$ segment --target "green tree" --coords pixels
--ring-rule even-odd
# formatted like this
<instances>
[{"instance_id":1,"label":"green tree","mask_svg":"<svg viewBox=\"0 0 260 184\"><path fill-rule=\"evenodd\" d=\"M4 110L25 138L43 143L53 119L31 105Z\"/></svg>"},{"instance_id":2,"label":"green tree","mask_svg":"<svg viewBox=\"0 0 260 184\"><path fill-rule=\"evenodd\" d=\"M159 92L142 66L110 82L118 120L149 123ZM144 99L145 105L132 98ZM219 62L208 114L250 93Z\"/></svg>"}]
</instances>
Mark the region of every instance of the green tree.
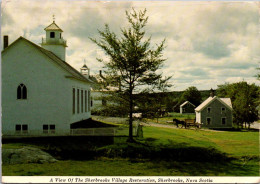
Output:
<instances>
[{"instance_id":1,"label":"green tree","mask_svg":"<svg viewBox=\"0 0 260 184\"><path fill-rule=\"evenodd\" d=\"M187 88L182 95L179 101L179 104L177 105L180 105L186 101L188 101L195 105L196 106L197 106L201 103L202 97L201 99L201 94L196 87L192 86L188 88Z\"/></svg>"},{"instance_id":2,"label":"green tree","mask_svg":"<svg viewBox=\"0 0 260 184\"><path fill-rule=\"evenodd\" d=\"M151 46L151 37L145 39L145 31L144 29L147 23L148 19L146 15L146 10L140 11L138 12L134 10L131 12L126 11L126 17L131 27L125 28L121 28L122 35L119 38L115 33L111 31L108 25L106 23L104 31L99 31L100 38L99 40L92 38L90 39L104 51L108 58L105 60L98 57L98 61L104 63L106 77L111 79L109 85L116 89L121 98L125 100L128 107L129 115L129 137L128 141L133 141L133 134L132 130L133 124L134 96L134 95L143 91L151 91L157 88L168 83L170 77L163 79L162 77L162 73L158 74L157 70L162 67L163 63L165 60L162 56L165 40L164 40L159 44L154 47Z\"/></svg>"},{"instance_id":3,"label":"green tree","mask_svg":"<svg viewBox=\"0 0 260 184\"><path fill-rule=\"evenodd\" d=\"M238 125L243 127L244 123L248 125L248 129L250 126L250 124L258 119L258 113L257 109L259 96L259 87L254 84L247 84L249 83L242 81L244 82L232 83L233 84L226 83L223 85L219 85L217 91L218 96L221 97L227 97L231 98L233 109L233 111L234 123Z\"/></svg>"}]
</instances>

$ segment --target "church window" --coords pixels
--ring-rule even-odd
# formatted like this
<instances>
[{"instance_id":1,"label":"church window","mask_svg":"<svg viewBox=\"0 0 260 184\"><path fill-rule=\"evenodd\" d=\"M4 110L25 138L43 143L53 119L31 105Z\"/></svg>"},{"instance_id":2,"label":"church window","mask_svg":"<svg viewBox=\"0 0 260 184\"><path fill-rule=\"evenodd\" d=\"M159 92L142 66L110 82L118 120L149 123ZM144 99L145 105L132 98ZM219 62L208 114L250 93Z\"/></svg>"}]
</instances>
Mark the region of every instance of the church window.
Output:
<instances>
[{"instance_id":1,"label":"church window","mask_svg":"<svg viewBox=\"0 0 260 184\"><path fill-rule=\"evenodd\" d=\"M55 38L55 32L50 32L50 38Z\"/></svg>"},{"instance_id":2,"label":"church window","mask_svg":"<svg viewBox=\"0 0 260 184\"><path fill-rule=\"evenodd\" d=\"M51 125L49 126L50 128L50 133L55 133L55 125Z\"/></svg>"},{"instance_id":3,"label":"church window","mask_svg":"<svg viewBox=\"0 0 260 184\"><path fill-rule=\"evenodd\" d=\"M21 131L21 125L16 125L16 131Z\"/></svg>"},{"instance_id":4,"label":"church window","mask_svg":"<svg viewBox=\"0 0 260 184\"><path fill-rule=\"evenodd\" d=\"M87 95L87 90L85 90L85 112L87 112L87 98L88 100Z\"/></svg>"},{"instance_id":5,"label":"church window","mask_svg":"<svg viewBox=\"0 0 260 184\"><path fill-rule=\"evenodd\" d=\"M81 90L81 113L83 113L83 90Z\"/></svg>"},{"instance_id":6,"label":"church window","mask_svg":"<svg viewBox=\"0 0 260 184\"><path fill-rule=\"evenodd\" d=\"M77 113L79 113L79 89L77 89Z\"/></svg>"},{"instance_id":7,"label":"church window","mask_svg":"<svg viewBox=\"0 0 260 184\"><path fill-rule=\"evenodd\" d=\"M43 133L48 133L48 125L43 125Z\"/></svg>"},{"instance_id":8,"label":"church window","mask_svg":"<svg viewBox=\"0 0 260 184\"><path fill-rule=\"evenodd\" d=\"M55 132L55 125L51 124L53 125L49 125L45 124L44 126L43 124L43 133L48 134L49 133L54 134Z\"/></svg>"},{"instance_id":9,"label":"church window","mask_svg":"<svg viewBox=\"0 0 260 184\"><path fill-rule=\"evenodd\" d=\"M90 97L90 91L88 89L88 111L90 111L91 100Z\"/></svg>"},{"instance_id":10,"label":"church window","mask_svg":"<svg viewBox=\"0 0 260 184\"><path fill-rule=\"evenodd\" d=\"M28 126L29 125L25 124L20 125L22 124L17 124L15 127L16 133L21 134L21 133L25 134L28 133Z\"/></svg>"},{"instance_id":11,"label":"church window","mask_svg":"<svg viewBox=\"0 0 260 184\"><path fill-rule=\"evenodd\" d=\"M22 126L22 132L24 133L28 133L28 125L24 124Z\"/></svg>"},{"instance_id":12,"label":"church window","mask_svg":"<svg viewBox=\"0 0 260 184\"><path fill-rule=\"evenodd\" d=\"M27 99L27 89L25 85L24 84L20 84L17 89L17 99Z\"/></svg>"},{"instance_id":13,"label":"church window","mask_svg":"<svg viewBox=\"0 0 260 184\"><path fill-rule=\"evenodd\" d=\"M73 105L72 109L73 107L73 114L75 114L75 88L73 88L73 95L72 99L73 97L72 101L73 99L73 104L71 105Z\"/></svg>"},{"instance_id":14,"label":"church window","mask_svg":"<svg viewBox=\"0 0 260 184\"><path fill-rule=\"evenodd\" d=\"M61 38L61 32L60 34L60 40Z\"/></svg>"}]
</instances>

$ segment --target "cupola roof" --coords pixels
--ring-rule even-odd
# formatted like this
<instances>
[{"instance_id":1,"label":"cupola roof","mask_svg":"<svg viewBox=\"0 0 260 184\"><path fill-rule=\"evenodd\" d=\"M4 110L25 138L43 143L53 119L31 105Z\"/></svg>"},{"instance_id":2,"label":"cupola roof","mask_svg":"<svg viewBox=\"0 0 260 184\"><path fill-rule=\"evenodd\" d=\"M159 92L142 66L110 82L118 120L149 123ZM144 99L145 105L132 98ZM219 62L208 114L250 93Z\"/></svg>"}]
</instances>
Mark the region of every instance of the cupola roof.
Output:
<instances>
[{"instance_id":1,"label":"cupola roof","mask_svg":"<svg viewBox=\"0 0 260 184\"><path fill-rule=\"evenodd\" d=\"M53 23L48 26L43 30L48 31L59 31L63 32L64 31L60 28L58 26L55 22L54 20Z\"/></svg>"},{"instance_id":2,"label":"cupola roof","mask_svg":"<svg viewBox=\"0 0 260 184\"><path fill-rule=\"evenodd\" d=\"M86 65L85 63L81 69L88 69L88 67Z\"/></svg>"}]
</instances>

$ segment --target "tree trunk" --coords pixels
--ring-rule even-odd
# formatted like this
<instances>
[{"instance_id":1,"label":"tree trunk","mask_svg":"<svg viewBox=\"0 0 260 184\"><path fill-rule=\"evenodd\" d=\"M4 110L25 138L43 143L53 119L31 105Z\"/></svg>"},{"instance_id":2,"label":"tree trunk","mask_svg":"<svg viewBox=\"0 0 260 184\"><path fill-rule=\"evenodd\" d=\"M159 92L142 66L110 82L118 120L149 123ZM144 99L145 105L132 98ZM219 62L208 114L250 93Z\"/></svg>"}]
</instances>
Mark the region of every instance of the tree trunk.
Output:
<instances>
[{"instance_id":1,"label":"tree trunk","mask_svg":"<svg viewBox=\"0 0 260 184\"><path fill-rule=\"evenodd\" d=\"M127 142L134 142L133 137L133 97L132 92L133 94L132 87L130 84L130 91L129 98L130 102L129 109L130 107L129 112L129 136Z\"/></svg>"}]
</instances>

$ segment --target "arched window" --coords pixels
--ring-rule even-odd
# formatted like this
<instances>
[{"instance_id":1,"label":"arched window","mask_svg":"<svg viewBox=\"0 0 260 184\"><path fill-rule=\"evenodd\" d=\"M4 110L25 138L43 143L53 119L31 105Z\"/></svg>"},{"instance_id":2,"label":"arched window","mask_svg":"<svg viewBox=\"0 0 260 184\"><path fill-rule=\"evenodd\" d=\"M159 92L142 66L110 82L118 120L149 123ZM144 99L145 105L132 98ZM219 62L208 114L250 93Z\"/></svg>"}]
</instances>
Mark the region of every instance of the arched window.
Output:
<instances>
[{"instance_id":1,"label":"arched window","mask_svg":"<svg viewBox=\"0 0 260 184\"><path fill-rule=\"evenodd\" d=\"M27 99L27 89L25 85L24 84L20 84L17 89L17 99Z\"/></svg>"}]
</instances>

